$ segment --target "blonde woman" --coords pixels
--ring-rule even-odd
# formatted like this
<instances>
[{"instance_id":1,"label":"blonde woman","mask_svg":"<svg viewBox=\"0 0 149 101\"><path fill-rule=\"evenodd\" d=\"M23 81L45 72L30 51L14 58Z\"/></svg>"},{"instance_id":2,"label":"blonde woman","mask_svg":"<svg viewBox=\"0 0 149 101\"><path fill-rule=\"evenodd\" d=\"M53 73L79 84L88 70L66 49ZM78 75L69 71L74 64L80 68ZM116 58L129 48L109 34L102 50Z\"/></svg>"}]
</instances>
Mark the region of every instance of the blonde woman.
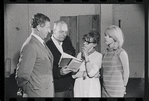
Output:
<instances>
[{"instance_id":1,"label":"blonde woman","mask_svg":"<svg viewBox=\"0 0 149 101\"><path fill-rule=\"evenodd\" d=\"M129 76L129 64L128 55L127 53L122 47L124 40L122 30L117 26L113 25L111 26L105 30L105 44L108 46L103 55L102 70L103 68L103 82L102 93L102 97L124 97L124 96L126 89L127 84Z\"/></svg>"}]
</instances>

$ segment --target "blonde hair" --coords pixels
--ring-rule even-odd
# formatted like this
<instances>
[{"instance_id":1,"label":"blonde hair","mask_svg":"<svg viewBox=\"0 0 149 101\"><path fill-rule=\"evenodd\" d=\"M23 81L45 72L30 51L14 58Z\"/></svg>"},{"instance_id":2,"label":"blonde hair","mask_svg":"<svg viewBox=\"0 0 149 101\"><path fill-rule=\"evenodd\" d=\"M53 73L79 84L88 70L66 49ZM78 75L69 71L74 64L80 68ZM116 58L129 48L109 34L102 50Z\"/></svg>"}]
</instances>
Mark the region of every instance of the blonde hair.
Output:
<instances>
[{"instance_id":1,"label":"blonde hair","mask_svg":"<svg viewBox=\"0 0 149 101\"><path fill-rule=\"evenodd\" d=\"M121 48L124 42L124 38L122 30L117 26L115 25L111 25L111 26L106 29L106 30L111 37L116 41L117 45L118 46L114 46L120 48Z\"/></svg>"}]
</instances>

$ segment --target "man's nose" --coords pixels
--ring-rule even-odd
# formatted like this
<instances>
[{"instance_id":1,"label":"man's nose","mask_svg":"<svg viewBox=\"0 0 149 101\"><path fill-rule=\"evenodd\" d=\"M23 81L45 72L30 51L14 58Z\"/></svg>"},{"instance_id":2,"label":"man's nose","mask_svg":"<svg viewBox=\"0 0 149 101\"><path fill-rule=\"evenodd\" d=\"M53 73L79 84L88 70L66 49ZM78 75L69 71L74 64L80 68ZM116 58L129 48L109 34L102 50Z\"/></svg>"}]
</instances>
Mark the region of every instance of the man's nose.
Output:
<instances>
[{"instance_id":1,"label":"man's nose","mask_svg":"<svg viewBox=\"0 0 149 101\"><path fill-rule=\"evenodd\" d=\"M51 33L51 29L49 28L48 32Z\"/></svg>"},{"instance_id":2,"label":"man's nose","mask_svg":"<svg viewBox=\"0 0 149 101\"><path fill-rule=\"evenodd\" d=\"M53 34L53 30L52 29L50 33Z\"/></svg>"},{"instance_id":3,"label":"man's nose","mask_svg":"<svg viewBox=\"0 0 149 101\"><path fill-rule=\"evenodd\" d=\"M65 36L67 36L67 32L64 31L63 34Z\"/></svg>"}]
</instances>

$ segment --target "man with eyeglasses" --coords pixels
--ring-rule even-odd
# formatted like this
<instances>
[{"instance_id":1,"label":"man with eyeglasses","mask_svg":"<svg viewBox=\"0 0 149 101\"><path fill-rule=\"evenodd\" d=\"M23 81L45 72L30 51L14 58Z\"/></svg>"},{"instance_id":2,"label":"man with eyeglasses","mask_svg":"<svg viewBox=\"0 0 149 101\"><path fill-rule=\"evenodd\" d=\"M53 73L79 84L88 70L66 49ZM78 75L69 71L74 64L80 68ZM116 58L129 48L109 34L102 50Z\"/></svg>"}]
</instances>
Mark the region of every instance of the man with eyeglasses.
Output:
<instances>
[{"instance_id":1,"label":"man with eyeglasses","mask_svg":"<svg viewBox=\"0 0 149 101\"><path fill-rule=\"evenodd\" d=\"M54 85L55 93L55 97L73 97L72 91L72 87L73 81L71 72L67 70L64 68L60 68L58 65L60 58L63 53L63 52L73 55L76 53L74 53L75 51L72 45L71 40L68 40L69 37L67 35L68 29L67 24L63 21L59 20L54 23L53 33L50 40L46 43L48 47L51 51L54 57L53 70ZM66 47L70 47L72 50L68 52L68 51L66 52ZM67 36L67 40L65 40L66 38ZM66 44L64 43L68 43ZM69 46L68 44L69 43Z\"/></svg>"}]
</instances>

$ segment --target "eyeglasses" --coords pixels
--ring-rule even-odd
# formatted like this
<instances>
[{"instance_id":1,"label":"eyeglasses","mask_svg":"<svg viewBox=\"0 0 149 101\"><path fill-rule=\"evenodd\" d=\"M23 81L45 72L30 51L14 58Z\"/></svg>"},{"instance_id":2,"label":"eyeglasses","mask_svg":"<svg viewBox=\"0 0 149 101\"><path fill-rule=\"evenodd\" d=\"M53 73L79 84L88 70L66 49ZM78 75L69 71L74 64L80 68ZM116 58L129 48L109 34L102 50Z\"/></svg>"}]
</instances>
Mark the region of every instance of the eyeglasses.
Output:
<instances>
[{"instance_id":1,"label":"eyeglasses","mask_svg":"<svg viewBox=\"0 0 149 101\"><path fill-rule=\"evenodd\" d=\"M91 42L85 39L85 38L81 39L88 44L93 43L97 43L95 42Z\"/></svg>"}]
</instances>

